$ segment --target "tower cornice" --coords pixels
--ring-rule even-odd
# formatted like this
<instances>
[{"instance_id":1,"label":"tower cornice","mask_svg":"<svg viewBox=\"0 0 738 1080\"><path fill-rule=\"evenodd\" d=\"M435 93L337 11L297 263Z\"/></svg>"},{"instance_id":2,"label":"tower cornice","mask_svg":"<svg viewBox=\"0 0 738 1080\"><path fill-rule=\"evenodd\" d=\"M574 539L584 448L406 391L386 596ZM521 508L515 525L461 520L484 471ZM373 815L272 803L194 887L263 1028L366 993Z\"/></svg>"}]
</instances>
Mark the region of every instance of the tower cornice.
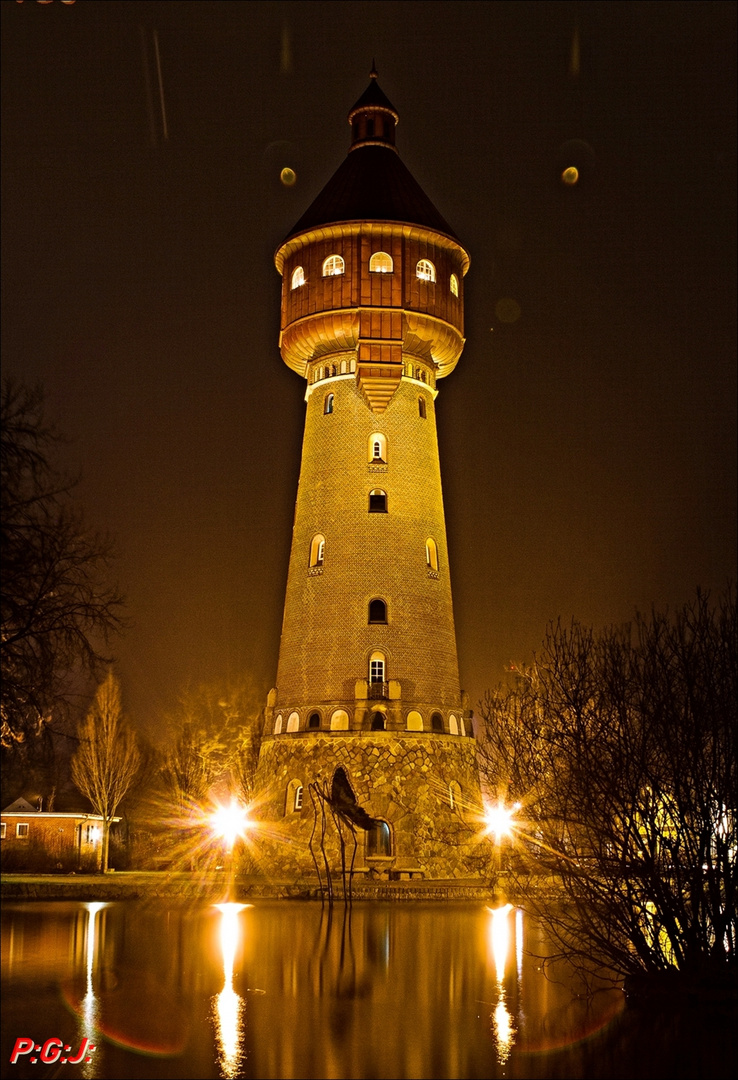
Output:
<instances>
[{"instance_id":1,"label":"tower cornice","mask_svg":"<svg viewBox=\"0 0 738 1080\"><path fill-rule=\"evenodd\" d=\"M278 247L274 257L275 265L279 273L283 274L285 261L294 253L315 243L333 239L342 239L360 235L377 236L397 233L406 239L432 243L441 248L461 255L461 268L462 276L466 276L471 262L470 255L455 237L432 228L407 222L378 219L359 219L323 225L308 229L291 236Z\"/></svg>"}]
</instances>

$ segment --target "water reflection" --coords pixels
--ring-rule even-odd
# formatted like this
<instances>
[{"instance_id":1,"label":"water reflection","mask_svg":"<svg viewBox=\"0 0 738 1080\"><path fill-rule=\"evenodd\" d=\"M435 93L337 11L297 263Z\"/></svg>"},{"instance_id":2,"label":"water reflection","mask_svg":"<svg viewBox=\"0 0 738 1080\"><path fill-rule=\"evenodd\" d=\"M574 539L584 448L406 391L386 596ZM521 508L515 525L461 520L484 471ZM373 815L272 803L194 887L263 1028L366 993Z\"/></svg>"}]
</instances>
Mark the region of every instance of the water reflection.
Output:
<instances>
[{"instance_id":1,"label":"water reflection","mask_svg":"<svg viewBox=\"0 0 738 1080\"><path fill-rule=\"evenodd\" d=\"M260 902L250 909L238 904L169 906L135 903L6 905L3 914L3 1052L6 1062L18 1036L32 1038L37 1044L56 1036L76 1051L86 1037L97 1047L82 1062L62 1066L66 1077L329 1077L517 1077L634 1075L632 1061L619 1070L608 1055L606 1027L621 1006L621 994L598 998L593 1007L575 995L580 986L562 969L549 979L541 969L541 957L549 950L539 928L516 909L442 904L355 904L352 910L295 902ZM694 1062L683 1048L661 1055L677 1078ZM13 1066L13 1077L37 1076L38 1068L26 1056ZM637 1075L658 1075L638 1066Z\"/></svg>"},{"instance_id":2,"label":"water reflection","mask_svg":"<svg viewBox=\"0 0 738 1080\"><path fill-rule=\"evenodd\" d=\"M223 961L224 983L223 988L214 1000L220 1069L223 1076L231 1078L239 1075L241 1063L241 1027L243 1020L244 1003L235 990L233 984L235 958L242 934L242 928L239 916L246 906L238 903L225 903L216 905L221 913L219 937Z\"/></svg>"}]
</instances>

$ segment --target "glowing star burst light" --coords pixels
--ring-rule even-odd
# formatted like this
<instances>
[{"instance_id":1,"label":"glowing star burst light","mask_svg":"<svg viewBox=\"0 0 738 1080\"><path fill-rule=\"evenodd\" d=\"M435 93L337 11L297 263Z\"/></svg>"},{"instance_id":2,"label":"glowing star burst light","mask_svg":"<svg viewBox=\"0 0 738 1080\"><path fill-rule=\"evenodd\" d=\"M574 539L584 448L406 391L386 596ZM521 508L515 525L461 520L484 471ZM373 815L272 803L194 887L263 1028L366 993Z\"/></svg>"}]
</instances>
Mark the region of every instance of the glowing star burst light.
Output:
<instances>
[{"instance_id":1,"label":"glowing star burst light","mask_svg":"<svg viewBox=\"0 0 738 1080\"><path fill-rule=\"evenodd\" d=\"M213 832L216 836L223 837L228 849L232 850L236 840L240 836L244 836L251 824L248 818L246 808L232 800L229 806L218 806L211 816L210 821Z\"/></svg>"},{"instance_id":2,"label":"glowing star burst light","mask_svg":"<svg viewBox=\"0 0 738 1080\"><path fill-rule=\"evenodd\" d=\"M488 806L485 811L486 830L494 834L498 843L502 837L511 835L514 825L513 819L516 811L520 809L520 803L516 803L511 807L506 807L501 801L495 806Z\"/></svg>"}]
</instances>

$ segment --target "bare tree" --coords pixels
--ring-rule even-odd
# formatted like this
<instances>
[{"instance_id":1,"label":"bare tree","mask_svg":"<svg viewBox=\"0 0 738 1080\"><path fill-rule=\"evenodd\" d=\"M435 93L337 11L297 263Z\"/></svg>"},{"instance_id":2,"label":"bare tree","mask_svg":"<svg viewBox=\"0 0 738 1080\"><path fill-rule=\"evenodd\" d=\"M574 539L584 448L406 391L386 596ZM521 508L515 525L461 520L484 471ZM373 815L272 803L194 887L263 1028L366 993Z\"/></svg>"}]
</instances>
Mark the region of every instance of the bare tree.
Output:
<instances>
[{"instance_id":1,"label":"bare tree","mask_svg":"<svg viewBox=\"0 0 738 1080\"><path fill-rule=\"evenodd\" d=\"M483 711L485 730L482 759L488 786L521 803L515 834L517 885L557 938L565 955L589 963L594 961L623 977L684 975L692 980L728 978L738 967L738 877L736 711L738 692L735 595L732 589L713 605L703 593L672 616L654 611L649 618L637 617L633 625L597 634L577 624L552 626L533 665L518 672L515 687L488 694Z\"/></svg>"},{"instance_id":2,"label":"bare tree","mask_svg":"<svg viewBox=\"0 0 738 1080\"><path fill-rule=\"evenodd\" d=\"M134 732L122 717L120 685L110 670L105 681L100 685L86 719L80 728L80 746L72 761L71 771L74 784L90 801L94 810L103 818L103 833L99 866L105 873L108 868L109 836L111 823L122 800L135 780L141 761Z\"/></svg>"},{"instance_id":3,"label":"bare tree","mask_svg":"<svg viewBox=\"0 0 738 1080\"><path fill-rule=\"evenodd\" d=\"M98 651L120 624L121 595L106 581L111 558L111 542L86 530L81 514L72 504L73 481L53 468L48 457L61 438L44 420L42 392L3 382L0 479L1 483L2 574L1 635L2 685L0 712L2 746L12 746L39 732L55 713L64 712L74 690L79 690L79 671L98 677L107 659Z\"/></svg>"}]
</instances>

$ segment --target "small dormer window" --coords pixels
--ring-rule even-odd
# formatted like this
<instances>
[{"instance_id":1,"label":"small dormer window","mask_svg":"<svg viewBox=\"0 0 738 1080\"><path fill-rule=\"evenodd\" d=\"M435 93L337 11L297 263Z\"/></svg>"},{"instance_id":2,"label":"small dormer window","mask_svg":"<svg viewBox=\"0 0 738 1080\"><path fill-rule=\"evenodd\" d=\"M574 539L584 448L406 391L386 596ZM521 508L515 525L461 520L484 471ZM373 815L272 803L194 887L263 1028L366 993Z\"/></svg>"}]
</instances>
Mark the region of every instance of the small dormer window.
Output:
<instances>
[{"instance_id":1,"label":"small dormer window","mask_svg":"<svg viewBox=\"0 0 738 1080\"><path fill-rule=\"evenodd\" d=\"M457 297L459 296L459 282L457 276L453 273L450 278L450 290L453 295Z\"/></svg>"},{"instance_id":2,"label":"small dormer window","mask_svg":"<svg viewBox=\"0 0 738 1080\"><path fill-rule=\"evenodd\" d=\"M385 252L381 251L372 254L369 264L369 270L373 273L393 273L393 261L390 255Z\"/></svg>"},{"instance_id":3,"label":"small dormer window","mask_svg":"<svg viewBox=\"0 0 738 1080\"><path fill-rule=\"evenodd\" d=\"M322 270L323 276L339 276L345 274L345 266L344 259L339 255L334 254L325 259Z\"/></svg>"},{"instance_id":4,"label":"small dormer window","mask_svg":"<svg viewBox=\"0 0 738 1080\"><path fill-rule=\"evenodd\" d=\"M304 285L305 283L305 276L303 266L297 266L292 274L291 281L291 289L294 290Z\"/></svg>"},{"instance_id":5,"label":"small dormer window","mask_svg":"<svg viewBox=\"0 0 738 1080\"><path fill-rule=\"evenodd\" d=\"M430 260L422 259L417 263L416 270L416 275L418 279L425 281L434 283L436 280L436 273L434 264Z\"/></svg>"}]
</instances>

